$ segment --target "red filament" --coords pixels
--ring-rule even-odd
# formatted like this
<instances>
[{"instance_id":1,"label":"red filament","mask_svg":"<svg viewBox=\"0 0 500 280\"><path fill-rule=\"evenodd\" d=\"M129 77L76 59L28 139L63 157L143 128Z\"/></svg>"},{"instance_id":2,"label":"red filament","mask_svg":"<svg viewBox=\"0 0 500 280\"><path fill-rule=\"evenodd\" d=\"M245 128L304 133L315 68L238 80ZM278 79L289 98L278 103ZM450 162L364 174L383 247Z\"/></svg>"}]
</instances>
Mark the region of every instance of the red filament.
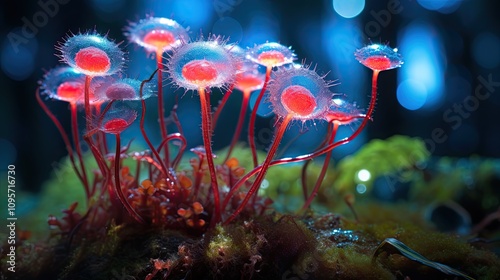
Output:
<instances>
[{"instance_id":1,"label":"red filament","mask_svg":"<svg viewBox=\"0 0 500 280\"><path fill-rule=\"evenodd\" d=\"M315 109L317 105L314 97L309 90L301 86L295 85L286 88L283 92L281 96L281 101L284 106L290 113L301 116L307 116L311 114Z\"/></svg>"},{"instance_id":2,"label":"red filament","mask_svg":"<svg viewBox=\"0 0 500 280\"><path fill-rule=\"evenodd\" d=\"M103 73L107 72L110 68L111 64L109 56L102 50L98 48L94 47L86 47L77 52L75 56L75 62L78 67L86 71L97 73Z\"/></svg>"}]
</instances>

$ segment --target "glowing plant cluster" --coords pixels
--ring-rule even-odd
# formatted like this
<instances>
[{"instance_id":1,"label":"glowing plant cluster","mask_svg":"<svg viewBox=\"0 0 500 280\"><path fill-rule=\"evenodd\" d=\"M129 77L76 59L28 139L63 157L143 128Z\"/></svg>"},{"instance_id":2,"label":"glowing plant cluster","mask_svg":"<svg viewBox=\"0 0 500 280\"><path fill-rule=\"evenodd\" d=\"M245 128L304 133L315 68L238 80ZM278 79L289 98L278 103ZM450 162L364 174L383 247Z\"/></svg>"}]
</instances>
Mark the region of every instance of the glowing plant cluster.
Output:
<instances>
[{"instance_id":1,"label":"glowing plant cluster","mask_svg":"<svg viewBox=\"0 0 500 280\"><path fill-rule=\"evenodd\" d=\"M130 25L126 30L126 35L130 41L155 54L158 69L145 81L123 77L124 53L118 44L94 32L71 35L57 47L61 60L69 66L59 66L48 72L41 82L41 92L37 94L37 100L61 133L74 169L85 189L88 205L86 214L76 215L74 204L66 213L65 221L74 221L70 224L52 217L48 222L67 233L79 227L89 231L112 220L118 223L136 223L201 231L220 223L228 224L241 214L245 217L264 213L271 201L257 195L268 169L274 165L311 160L324 154L326 158L320 176L311 193L304 184L304 210L309 207L324 179L333 149L349 142L357 136L372 117L376 94L378 72L401 66L402 60L397 51L383 45L373 44L358 50L355 55L360 62L373 70L372 93L370 104L366 113L331 92L331 83L309 66L293 64L296 56L291 49L275 42L269 42L245 49L235 45L228 45L217 35L191 42L187 30L171 19L150 17ZM177 127L177 132L169 133L166 127L163 97L163 75L167 76L174 86L198 92L201 105L201 130L204 146L190 150L197 156L189 161L191 167L183 170L179 165L188 144L177 116L175 105L169 117ZM291 158L274 159L284 133L292 121L326 121L331 125L322 145L310 153ZM212 149L212 135L225 103L234 90L244 93L237 125L223 164L216 166ZM259 163L254 138L257 110L265 97L269 100L276 118L276 133L265 159ZM247 137L255 169L245 171L231 153L241 133L251 92L260 90L250 116ZM145 129L146 98L158 97L158 114L161 142L153 145ZM61 124L40 97L69 102L71 111L71 141ZM149 150L131 152L130 145L122 146L120 134L139 118L140 130ZM352 123L358 120L362 121L350 137L335 141L338 126ZM88 170L80 144L83 138L98 166L98 170ZM226 92L219 106L213 111L210 104L210 96L216 87ZM85 133L80 133L78 127L78 107L84 107ZM106 134L114 135L116 142L112 153L106 139ZM127 105L132 102L140 103L141 112L137 112ZM156 74L156 86L151 82Z\"/></svg>"}]
</instances>

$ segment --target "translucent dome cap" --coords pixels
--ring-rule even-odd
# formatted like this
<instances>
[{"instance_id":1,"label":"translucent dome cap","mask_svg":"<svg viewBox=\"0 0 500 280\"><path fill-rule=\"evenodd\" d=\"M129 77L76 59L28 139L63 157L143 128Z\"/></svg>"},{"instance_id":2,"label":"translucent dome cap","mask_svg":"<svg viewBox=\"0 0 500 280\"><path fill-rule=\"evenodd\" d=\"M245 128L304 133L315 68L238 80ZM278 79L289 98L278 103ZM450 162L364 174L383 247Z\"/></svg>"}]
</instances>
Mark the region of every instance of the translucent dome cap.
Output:
<instances>
[{"instance_id":1,"label":"translucent dome cap","mask_svg":"<svg viewBox=\"0 0 500 280\"><path fill-rule=\"evenodd\" d=\"M399 67L403 64L403 60L401 54L398 53L398 49L396 48L393 49L385 45L377 44L371 44L360 49L355 52L355 57L360 63L373 70L381 71L393 69Z\"/></svg>"},{"instance_id":2,"label":"translucent dome cap","mask_svg":"<svg viewBox=\"0 0 500 280\"><path fill-rule=\"evenodd\" d=\"M265 80L265 73L259 71L259 64L252 61L247 58L247 51L240 47L236 45L229 45L225 47L238 59L237 64L237 70L236 77L234 83L234 87L239 90L244 91L253 91L262 88L264 84Z\"/></svg>"},{"instance_id":3,"label":"translucent dome cap","mask_svg":"<svg viewBox=\"0 0 500 280\"><path fill-rule=\"evenodd\" d=\"M295 60L295 55L290 48L275 42L268 42L263 44L258 45L250 49L247 54L247 58L258 64L268 67L275 67L291 63Z\"/></svg>"},{"instance_id":4,"label":"translucent dome cap","mask_svg":"<svg viewBox=\"0 0 500 280\"><path fill-rule=\"evenodd\" d=\"M60 44L57 48L60 52L61 60L82 73L89 76L106 76L114 74L122 70L125 60L124 53L117 44L103 36L96 34L90 34L88 33L69 36L66 41Z\"/></svg>"},{"instance_id":5,"label":"translucent dome cap","mask_svg":"<svg viewBox=\"0 0 500 280\"><path fill-rule=\"evenodd\" d=\"M329 89L329 84L320 76L315 71L302 67L292 67L287 69L280 69L274 73L268 87L269 95L269 99L276 114L281 117L285 117L290 114L295 118L303 121L321 118L329 108L332 94Z\"/></svg>"},{"instance_id":6,"label":"translucent dome cap","mask_svg":"<svg viewBox=\"0 0 500 280\"><path fill-rule=\"evenodd\" d=\"M85 75L73 68L68 66L59 66L48 71L40 82L42 94L48 96L49 98L76 104L83 104L84 100L85 82ZM98 102L93 93L95 88L98 83L94 80L90 86L90 104Z\"/></svg>"},{"instance_id":7,"label":"translucent dome cap","mask_svg":"<svg viewBox=\"0 0 500 280\"><path fill-rule=\"evenodd\" d=\"M234 81L235 74L237 71L237 60L216 38L213 40L205 41L201 41L185 44L175 50L168 60L167 65L168 73L175 84L183 88L195 90L200 88L213 87L221 87Z\"/></svg>"},{"instance_id":8,"label":"translucent dome cap","mask_svg":"<svg viewBox=\"0 0 500 280\"><path fill-rule=\"evenodd\" d=\"M103 132L111 134L118 134L122 132L127 128L134 122L137 117L137 112L129 107L117 105L110 110L105 113L99 120L98 129Z\"/></svg>"},{"instance_id":9,"label":"translucent dome cap","mask_svg":"<svg viewBox=\"0 0 500 280\"><path fill-rule=\"evenodd\" d=\"M145 48L149 52L168 51L181 45L189 41L189 37L186 29L172 19L156 17L148 17L150 18L143 19L136 23L132 23L126 30L125 34L129 39L129 41L133 42Z\"/></svg>"},{"instance_id":10,"label":"translucent dome cap","mask_svg":"<svg viewBox=\"0 0 500 280\"><path fill-rule=\"evenodd\" d=\"M330 122L334 121L338 123L344 125L349 124L366 116L360 112L362 111L357 107L356 103L351 103L343 99L339 98L332 98L330 106L324 117L326 121Z\"/></svg>"},{"instance_id":11,"label":"translucent dome cap","mask_svg":"<svg viewBox=\"0 0 500 280\"><path fill-rule=\"evenodd\" d=\"M96 98L103 101L112 100L139 100L146 99L155 95L154 86L150 83L145 83L142 90L142 97L140 91L142 81L130 78L115 79L111 78L107 78L102 84L95 89L95 94Z\"/></svg>"}]
</instances>

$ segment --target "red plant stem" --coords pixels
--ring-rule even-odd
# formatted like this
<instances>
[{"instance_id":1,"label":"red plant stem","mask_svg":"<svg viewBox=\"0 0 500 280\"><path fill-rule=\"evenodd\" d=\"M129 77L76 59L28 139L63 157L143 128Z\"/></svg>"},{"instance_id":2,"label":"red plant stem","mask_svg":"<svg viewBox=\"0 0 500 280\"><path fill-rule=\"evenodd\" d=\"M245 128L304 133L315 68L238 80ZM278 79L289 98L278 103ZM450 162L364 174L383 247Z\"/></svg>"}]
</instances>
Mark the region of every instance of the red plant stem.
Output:
<instances>
[{"instance_id":1,"label":"red plant stem","mask_svg":"<svg viewBox=\"0 0 500 280\"><path fill-rule=\"evenodd\" d=\"M301 183L303 192L304 200L305 201L307 200L308 196L307 176L307 169L312 160L309 160L304 163L304 164L301 171ZM320 148L328 143L328 139L326 138L320 143L321 144L317 147ZM329 126L328 127L326 135L330 135L332 132L332 128L333 127Z\"/></svg>"},{"instance_id":2,"label":"red plant stem","mask_svg":"<svg viewBox=\"0 0 500 280\"><path fill-rule=\"evenodd\" d=\"M151 81L157 71L160 72L157 68L147 80L142 81L140 87L139 92L141 100L141 110L140 129L144 139L151 150L153 154L157 159L161 165L161 169L160 170L164 175L166 178L168 173L166 172L168 171L164 163L159 154L151 142L145 130L144 124L145 120L146 110L146 105L145 100L141 97L143 97L143 88L145 83Z\"/></svg>"},{"instance_id":3,"label":"red plant stem","mask_svg":"<svg viewBox=\"0 0 500 280\"><path fill-rule=\"evenodd\" d=\"M90 103L90 85L92 78L92 76L86 75L85 79L84 94L84 105L86 124L86 129L88 133L91 129L92 121L92 117Z\"/></svg>"},{"instance_id":4,"label":"red plant stem","mask_svg":"<svg viewBox=\"0 0 500 280\"><path fill-rule=\"evenodd\" d=\"M160 145L159 144L158 151L160 151L164 145L165 147L169 141L174 140L178 140L182 143L177 154L172 163L172 166L175 168L178 164L182 158L184 152L187 146L187 142L185 138L182 133L178 132L177 133L173 133L168 135L166 139L164 139Z\"/></svg>"},{"instance_id":5,"label":"red plant stem","mask_svg":"<svg viewBox=\"0 0 500 280\"><path fill-rule=\"evenodd\" d=\"M118 134L115 134L116 140L116 145L115 160L114 165L115 163L115 191L121 203L125 208L131 217L135 219L138 222L142 224L146 224L146 223L142 218L132 207L124 195L121 187L120 180L120 165L121 161L120 157L121 153L120 134L116 133Z\"/></svg>"},{"instance_id":6,"label":"red plant stem","mask_svg":"<svg viewBox=\"0 0 500 280\"><path fill-rule=\"evenodd\" d=\"M97 131L97 138L98 136L100 140L98 143L102 145L103 153L105 155L107 155L109 152L107 142L106 135L103 131L99 131L98 133ZM94 105L95 111L97 116L101 115L101 107L102 103L98 103ZM103 114L103 117L107 110L106 110L102 112L102 116ZM113 101L112 99L111 104Z\"/></svg>"},{"instance_id":7,"label":"red plant stem","mask_svg":"<svg viewBox=\"0 0 500 280\"><path fill-rule=\"evenodd\" d=\"M371 98L369 108L364 119L356 131L347 139L346 140L350 141L357 137L361 132L366 125L369 120L371 120L371 116L373 113L375 107L377 96L377 84L378 76L380 72L379 70L373 70L372 81L372 87Z\"/></svg>"},{"instance_id":8,"label":"red plant stem","mask_svg":"<svg viewBox=\"0 0 500 280\"><path fill-rule=\"evenodd\" d=\"M266 72L265 80L262 88L256 100L256 102L250 116L248 132L248 140L250 148L252 153L252 157L254 166L255 168L258 164L258 160L255 142L254 136L255 134L255 125L257 113L260 104L266 90L268 82L270 78L271 70L272 72L272 67L267 67Z\"/></svg>"},{"instance_id":9,"label":"red plant stem","mask_svg":"<svg viewBox=\"0 0 500 280\"><path fill-rule=\"evenodd\" d=\"M151 151L160 163L161 167L160 171L167 177L167 169L164 162L161 158L161 157L151 142L145 130L144 124L145 120L146 108L145 100L141 100L142 108L142 110L140 122L140 129L144 139L151 150ZM142 92L142 87L141 90Z\"/></svg>"},{"instance_id":10,"label":"red plant stem","mask_svg":"<svg viewBox=\"0 0 500 280\"><path fill-rule=\"evenodd\" d=\"M312 153L299 156L291 158L282 158L271 162L269 166L279 165L289 163L299 162L312 159L316 157L320 156L332 150L337 147L348 143L358 136L361 132L365 126L368 121L371 120L371 116L373 112L376 101L377 93L377 81L378 75L380 71L374 71L372 78L372 93L369 107L368 111L360 125L352 135L330 145L328 145ZM259 165L239 179L239 181L231 188L229 192L226 196L223 205L222 209L226 208L231 198L238 189L250 178L262 169L264 165Z\"/></svg>"},{"instance_id":11,"label":"red plant stem","mask_svg":"<svg viewBox=\"0 0 500 280\"><path fill-rule=\"evenodd\" d=\"M211 179L211 188L213 192L214 198L214 215L212 218L211 225L213 226L220 221L220 213L221 213L219 192L217 179L217 175L215 169L211 144L211 116L209 106L210 106L209 93L205 92L205 88L199 88L198 92L199 92L201 107L202 127L203 141L204 143L207 161Z\"/></svg>"},{"instance_id":12,"label":"red plant stem","mask_svg":"<svg viewBox=\"0 0 500 280\"><path fill-rule=\"evenodd\" d=\"M227 102L234 88L234 84L232 84L228 90L227 90L222 99L217 107L216 111L214 113L212 120L212 131L214 131L218 121L218 119L222 110Z\"/></svg>"},{"instance_id":13,"label":"red plant stem","mask_svg":"<svg viewBox=\"0 0 500 280\"><path fill-rule=\"evenodd\" d=\"M250 96L250 91L246 89L246 90L243 91L243 98L240 112L236 129L231 142L228 152L224 160L225 163L228 159L229 159L233 149L237 142L241 133L242 127L244 122L248 104Z\"/></svg>"},{"instance_id":14,"label":"red plant stem","mask_svg":"<svg viewBox=\"0 0 500 280\"><path fill-rule=\"evenodd\" d=\"M197 200L198 198L198 194L202 177L203 174L201 169L203 164L204 158L204 156L199 156L199 161L197 171L195 175L195 178L193 190L193 196L194 200Z\"/></svg>"},{"instance_id":15,"label":"red plant stem","mask_svg":"<svg viewBox=\"0 0 500 280\"><path fill-rule=\"evenodd\" d=\"M90 198L91 194L88 182L88 179L82 155L82 153L80 145L78 128L77 117L77 108L76 103L70 103L71 119L72 135L75 148L80 165L83 182L84 187L87 200L87 202Z\"/></svg>"},{"instance_id":16,"label":"red plant stem","mask_svg":"<svg viewBox=\"0 0 500 280\"><path fill-rule=\"evenodd\" d=\"M292 115L288 114L281 122L278 126L275 138L269 150L266 158L263 164L260 172L243 200L236 210L224 223L226 225L232 221L245 207L251 197L256 194L264 178L267 171L270 166L271 161L278 148L280 142L291 119L292 119Z\"/></svg>"},{"instance_id":17,"label":"red plant stem","mask_svg":"<svg viewBox=\"0 0 500 280\"><path fill-rule=\"evenodd\" d=\"M108 167L105 162L104 158L99 150L94 144L91 140L91 134L88 133L83 136L83 138L87 143L88 144L93 155L97 163L103 177L106 177L109 172L110 172Z\"/></svg>"},{"instance_id":18,"label":"red plant stem","mask_svg":"<svg viewBox=\"0 0 500 280\"><path fill-rule=\"evenodd\" d=\"M157 74L158 84L158 116L159 120L162 139L163 141L167 136L167 130L165 122L164 109L163 99L162 78L162 72L163 68L162 59L163 50L159 47L156 53L157 66L158 70ZM164 148L166 166L168 167L170 166L169 149L168 144Z\"/></svg>"},{"instance_id":19,"label":"red plant stem","mask_svg":"<svg viewBox=\"0 0 500 280\"><path fill-rule=\"evenodd\" d=\"M331 150L326 153L324 163L318 178L312 191L310 195L307 199L305 203L302 208L302 210L304 210L308 209L313 200L317 194L325 177L326 173L328 169L329 163L331 159L332 150ZM334 144L333 143L339 126L339 122L333 120L332 124L333 128L328 141L328 145Z\"/></svg>"},{"instance_id":20,"label":"red plant stem","mask_svg":"<svg viewBox=\"0 0 500 280\"><path fill-rule=\"evenodd\" d=\"M42 100L41 100L39 92L39 88L37 88L36 93L35 93L37 101L42 109L48 116L55 125L59 132L64 142L69 155L70 161L75 172L82 183L84 182L82 175L76 165L73 153L73 150L67 134L59 121L48 108Z\"/></svg>"}]
</instances>

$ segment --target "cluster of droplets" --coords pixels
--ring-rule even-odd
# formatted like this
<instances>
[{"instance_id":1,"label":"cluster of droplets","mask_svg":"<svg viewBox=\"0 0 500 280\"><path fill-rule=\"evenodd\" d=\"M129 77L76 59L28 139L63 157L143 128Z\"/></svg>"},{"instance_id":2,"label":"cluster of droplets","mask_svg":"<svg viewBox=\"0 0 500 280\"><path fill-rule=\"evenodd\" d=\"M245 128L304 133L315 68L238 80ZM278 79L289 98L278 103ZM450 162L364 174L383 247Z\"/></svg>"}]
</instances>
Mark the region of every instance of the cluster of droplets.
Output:
<instances>
[{"instance_id":1,"label":"cluster of droplets","mask_svg":"<svg viewBox=\"0 0 500 280\"><path fill-rule=\"evenodd\" d=\"M187 30L172 19L149 17L127 27L125 34L129 40L145 49L147 53L155 53L157 70L145 81L122 77L125 61L124 54L119 45L95 32L71 35L57 47L62 61L68 65L55 68L47 73L41 83L42 96L71 103L72 129L73 144L59 122L37 95L40 104L55 123L63 137L76 173L84 185L88 200L98 194L100 207L107 207L102 195L107 193L116 215L143 223L178 225L200 230L223 221L228 224L242 212L249 210L248 203L252 199L252 210L258 203L257 193L269 168L274 165L308 160L321 155L326 155L322 171L311 193L304 184L304 209L308 208L323 181L333 149L354 139L371 118L376 98L376 83L379 72L401 66L403 60L396 50L383 45L373 44L359 50L354 54L360 62L373 70L372 97L369 108L365 114L355 105L340 98L329 89L334 85L309 66L293 64L296 56L290 48L275 42L269 42L245 49L225 42L221 37L215 36L191 41ZM163 99L163 77L165 73L178 88L196 91L200 97L203 147L191 150L199 157L191 163L192 171L179 170L178 166L188 142L184 136L174 108L170 115L179 132L169 133L166 126ZM292 158L274 159L284 133L292 121L327 121L331 126L323 144L314 152ZM236 128L223 164L216 167L212 147L212 135L221 111L235 89L244 95ZM275 136L264 160L259 163L254 138L257 111L266 95L276 117ZM247 136L255 169L245 173L231 153L241 133L252 91L259 91L250 116ZM88 174L80 148L77 115L77 106L84 106L87 131L82 135L99 166L93 181ZM151 143L144 126L146 109L145 98L158 97L158 118L162 142L156 146ZM127 153L129 145L122 148L120 134L139 118L142 135L148 146L148 151ZM335 141L338 126L351 124L358 120L362 122L350 137ZM214 88L222 89L225 93L217 109L213 111L209 100ZM105 134L113 134L116 140L115 153L110 154ZM127 157L137 161L135 175L123 162ZM141 102L141 114L127 106L127 102ZM173 144L178 147L174 160L169 150ZM148 177L143 180L141 169L147 165ZM156 87L150 83L155 74L157 83ZM247 181L253 176L257 176L251 184ZM269 202L261 202L265 210ZM239 190L243 186L249 186L248 190Z\"/></svg>"}]
</instances>

